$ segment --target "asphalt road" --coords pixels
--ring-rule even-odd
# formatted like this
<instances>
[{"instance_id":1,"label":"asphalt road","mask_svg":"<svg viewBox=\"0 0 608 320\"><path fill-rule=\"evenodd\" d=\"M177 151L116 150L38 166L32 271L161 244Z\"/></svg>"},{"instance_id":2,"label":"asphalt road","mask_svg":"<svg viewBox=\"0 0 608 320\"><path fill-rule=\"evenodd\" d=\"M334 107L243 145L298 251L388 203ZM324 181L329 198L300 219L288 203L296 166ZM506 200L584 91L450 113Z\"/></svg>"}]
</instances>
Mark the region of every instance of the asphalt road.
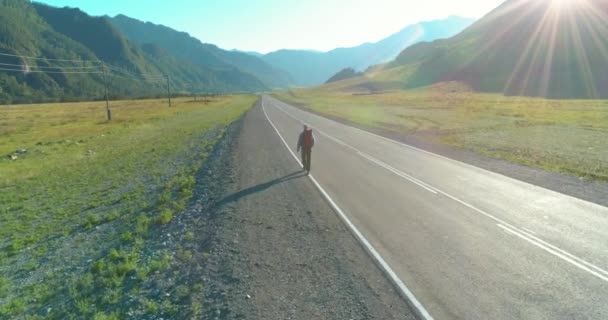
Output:
<instances>
[{"instance_id":1,"label":"asphalt road","mask_svg":"<svg viewBox=\"0 0 608 320\"><path fill-rule=\"evenodd\" d=\"M395 142L293 107L268 96L263 96L261 111L294 153L302 121L313 127L317 141L312 156L312 176L394 273L430 316L436 319L608 319L608 208L542 188ZM276 145L276 152L288 152L284 145Z\"/></svg>"},{"instance_id":2,"label":"asphalt road","mask_svg":"<svg viewBox=\"0 0 608 320\"><path fill-rule=\"evenodd\" d=\"M281 147L282 142L266 119L258 102L220 142L229 145L230 155L210 159L222 163L209 169L217 178L212 181L225 191L222 197L212 194L207 198L198 197L197 202L207 203L213 197L216 211L193 221L205 222L205 228L198 229L210 237L209 255L203 264L206 269L204 286L207 299L203 308L209 312L207 319L290 320L415 320L414 314L366 253L359 245L325 200L319 197L315 187L285 149ZM202 190L211 189L207 183L200 183ZM228 183L226 187L221 186L223 181Z\"/></svg>"}]
</instances>

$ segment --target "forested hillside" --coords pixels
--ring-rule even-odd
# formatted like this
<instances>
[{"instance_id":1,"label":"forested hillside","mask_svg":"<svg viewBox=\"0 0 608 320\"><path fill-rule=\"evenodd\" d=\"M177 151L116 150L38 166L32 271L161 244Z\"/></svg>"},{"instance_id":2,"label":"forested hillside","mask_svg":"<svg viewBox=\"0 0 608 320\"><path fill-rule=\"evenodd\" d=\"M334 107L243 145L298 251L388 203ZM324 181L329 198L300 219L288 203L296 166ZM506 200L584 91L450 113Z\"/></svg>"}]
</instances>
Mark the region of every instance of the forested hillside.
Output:
<instances>
[{"instance_id":1,"label":"forested hillside","mask_svg":"<svg viewBox=\"0 0 608 320\"><path fill-rule=\"evenodd\" d=\"M112 23L119 29L132 41L139 44L152 43L164 48L179 58L191 61L199 66L207 68L228 69L236 67L256 77L269 87L280 88L291 84L292 80L288 73L272 66L256 56L238 51L228 51L211 44L204 43L184 32L180 32L167 27L149 22L144 22L122 15L111 18Z\"/></svg>"},{"instance_id":2,"label":"forested hillside","mask_svg":"<svg viewBox=\"0 0 608 320\"><path fill-rule=\"evenodd\" d=\"M0 104L51 101L68 101L102 99L104 95L104 67L107 72L107 80L110 96L116 98L154 96L166 94L167 75L175 92L192 92L208 93L264 90L268 87L252 74L229 64L217 68L209 67L176 56L158 45L147 43L133 43L106 17L92 17L77 9L52 7L23 0L0 0Z\"/></svg>"}]
</instances>

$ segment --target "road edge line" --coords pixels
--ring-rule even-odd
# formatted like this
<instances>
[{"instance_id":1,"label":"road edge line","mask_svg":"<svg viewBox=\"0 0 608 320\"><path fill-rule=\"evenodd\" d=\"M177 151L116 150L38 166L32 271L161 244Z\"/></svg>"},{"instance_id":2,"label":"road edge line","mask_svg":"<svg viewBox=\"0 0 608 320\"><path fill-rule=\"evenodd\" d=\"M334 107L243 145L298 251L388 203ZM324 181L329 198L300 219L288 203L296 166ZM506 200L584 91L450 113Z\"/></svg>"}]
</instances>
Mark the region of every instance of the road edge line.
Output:
<instances>
[{"instance_id":1,"label":"road edge line","mask_svg":"<svg viewBox=\"0 0 608 320\"><path fill-rule=\"evenodd\" d=\"M371 256L373 261L377 264L393 285L397 288L399 293L403 297L419 319L430 320L434 320L430 314L392 269L371 244L348 218L337 204L333 200L312 175L308 176L315 186L321 193L340 218L367 253ZM267 114L264 105L263 97L261 103L262 110L267 120L271 125L287 149L297 162L301 165L300 161L291 149Z\"/></svg>"}]
</instances>

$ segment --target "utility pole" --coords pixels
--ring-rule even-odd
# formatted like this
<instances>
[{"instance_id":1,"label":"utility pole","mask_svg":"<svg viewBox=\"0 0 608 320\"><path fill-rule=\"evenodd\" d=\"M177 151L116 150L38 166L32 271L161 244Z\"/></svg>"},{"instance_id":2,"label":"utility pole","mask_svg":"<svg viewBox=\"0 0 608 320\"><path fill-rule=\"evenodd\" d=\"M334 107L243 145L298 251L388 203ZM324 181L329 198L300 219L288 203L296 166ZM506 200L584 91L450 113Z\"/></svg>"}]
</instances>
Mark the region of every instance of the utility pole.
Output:
<instances>
[{"instance_id":1,"label":"utility pole","mask_svg":"<svg viewBox=\"0 0 608 320\"><path fill-rule=\"evenodd\" d=\"M166 75L167 85L168 96L169 106L170 107L172 106L171 99L170 81L169 75Z\"/></svg>"},{"instance_id":2,"label":"utility pole","mask_svg":"<svg viewBox=\"0 0 608 320\"><path fill-rule=\"evenodd\" d=\"M109 96L108 89L107 74L107 70L105 65L103 65L103 75L105 91L106 110L107 114L107 120L110 121L111 121L111 111L109 107Z\"/></svg>"}]
</instances>

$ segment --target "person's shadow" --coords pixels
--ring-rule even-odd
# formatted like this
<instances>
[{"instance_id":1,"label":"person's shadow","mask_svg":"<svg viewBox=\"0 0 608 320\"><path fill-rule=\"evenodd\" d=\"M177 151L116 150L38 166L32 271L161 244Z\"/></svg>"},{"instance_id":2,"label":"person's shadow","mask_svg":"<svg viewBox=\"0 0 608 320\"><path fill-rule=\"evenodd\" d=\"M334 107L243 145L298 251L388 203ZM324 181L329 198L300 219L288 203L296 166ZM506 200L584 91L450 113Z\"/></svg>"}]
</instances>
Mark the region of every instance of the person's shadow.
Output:
<instances>
[{"instance_id":1,"label":"person's shadow","mask_svg":"<svg viewBox=\"0 0 608 320\"><path fill-rule=\"evenodd\" d=\"M229 203L238 201L240 199L247 196L267 189L277 184L281 183L306 176L305 172L300 171L296 171L280 178L279 178L263 183L247 188L232 194L225 197L215 204L215 207L220 207Z\"/></svg>"}]
</instances>

